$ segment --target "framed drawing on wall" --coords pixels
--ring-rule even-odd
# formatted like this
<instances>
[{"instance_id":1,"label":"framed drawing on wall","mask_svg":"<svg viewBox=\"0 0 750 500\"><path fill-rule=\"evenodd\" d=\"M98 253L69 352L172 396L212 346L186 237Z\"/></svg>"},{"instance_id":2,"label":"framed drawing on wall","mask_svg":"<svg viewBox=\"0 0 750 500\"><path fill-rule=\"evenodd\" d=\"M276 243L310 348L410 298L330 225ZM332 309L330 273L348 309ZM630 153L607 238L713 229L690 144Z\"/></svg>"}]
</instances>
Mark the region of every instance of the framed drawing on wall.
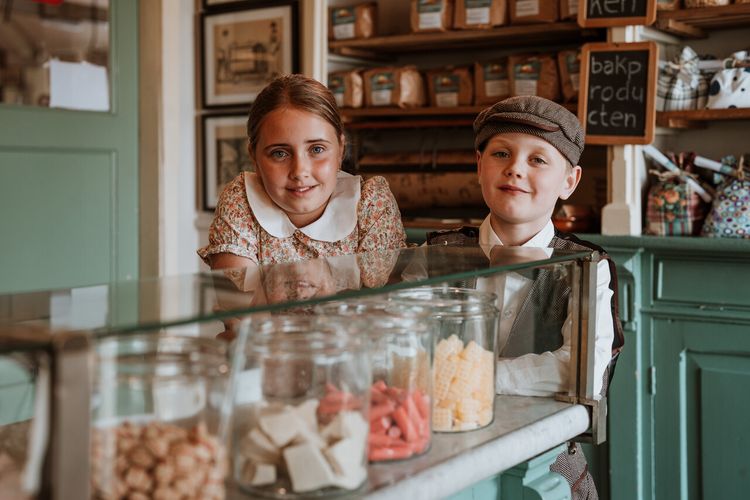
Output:
<instances>
[{"instance_id":1,"label":"framed drawing on wall","mask_svg":"<svg viewBox=\"0 0 750 500\"><path fill-rule=\"evenodd\" d=\"M201 58L203 107L212 107L249 105L265 85L278 76L298 71L298 5L296 0L283 0L272 2L243 2L237 5L231 4L232 10L202 13L201 18Z\"/></svg>"},{"instance_id":2,"label":"framed drawing on wall","mask_svg":"<svg viewBox=\"0 0 750 500\"><path fill-rule=\"evenodd\" d=\"M237 113L218 115L203 115L202 120L202 149L203 153L201 182L203 187L202 208L206 211L213 211L216 206L219 196L226 185L242 171L253 171L254 168L248 154L247 147L248 140L246 132L247 115Z\"/></svg>"}]
</instances>

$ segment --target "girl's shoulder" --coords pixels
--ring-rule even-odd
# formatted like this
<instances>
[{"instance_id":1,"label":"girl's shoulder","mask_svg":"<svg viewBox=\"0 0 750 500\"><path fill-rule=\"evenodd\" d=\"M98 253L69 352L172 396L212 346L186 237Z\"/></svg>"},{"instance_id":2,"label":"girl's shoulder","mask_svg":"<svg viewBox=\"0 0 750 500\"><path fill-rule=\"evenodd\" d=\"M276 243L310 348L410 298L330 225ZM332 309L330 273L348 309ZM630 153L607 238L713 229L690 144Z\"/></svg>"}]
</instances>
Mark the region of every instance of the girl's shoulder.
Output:
<instances>
[{"instance_id":1,"label":"girl's shoulder","mask_svg":"<svg viewBox=\"0 0 750 500\"><path fill-rule=\"evenodd\" d=\"M393 198L387 180L381 176L372 176L365 180L361 179L361 205L363 206L376 204Z\"/></svg>"}]
</instances>

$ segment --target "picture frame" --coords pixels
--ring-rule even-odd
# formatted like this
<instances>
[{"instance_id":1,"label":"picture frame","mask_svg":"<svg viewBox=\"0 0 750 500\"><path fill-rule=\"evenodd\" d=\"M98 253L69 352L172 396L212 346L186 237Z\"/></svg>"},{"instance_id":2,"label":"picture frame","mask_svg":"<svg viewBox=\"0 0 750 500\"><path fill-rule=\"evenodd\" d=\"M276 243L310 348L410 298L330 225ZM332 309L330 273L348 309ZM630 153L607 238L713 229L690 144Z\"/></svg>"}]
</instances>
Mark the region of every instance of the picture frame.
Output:
<instances>
[{"instance_id":1,"label":"picture frame","mask_svg":"<svg viewBox=\"0 0 750 500\"><path fill-rule=\"evenodd\" d=\"M203 10L221 9L232 6L232 4L242 3L242 0L202 0L202 6Z\"/></svg>"},{"instance_id":2,"label":"picture frame","mask_svg":"<svg viewBox=\"0 0 750 500\"><path fill-rule=\"evenodd\" d=\"M272 2L247 2L227 4L226 8L201 13L201 35L200 39L202 104L204 108L219 108L249 106L264 86L279 75L299 72L298 0L281 0Z\"/></svg>"},{"instance_id":3,"label":"picture frame","mask_svg":"<svg viewBox=\"0 0 750 500\"><path fill-rule=\"evenodd\" d=\"M254 167L249 157L247 148L248 140L246 132L247 115L242 112L205 115L201 116L201 135L202 165L200 178L202 186L202 197L201 207L203 211L214 212L220 195L225 186L241 172L246 171L254 171Z\"/></svg>"}]
</instances>

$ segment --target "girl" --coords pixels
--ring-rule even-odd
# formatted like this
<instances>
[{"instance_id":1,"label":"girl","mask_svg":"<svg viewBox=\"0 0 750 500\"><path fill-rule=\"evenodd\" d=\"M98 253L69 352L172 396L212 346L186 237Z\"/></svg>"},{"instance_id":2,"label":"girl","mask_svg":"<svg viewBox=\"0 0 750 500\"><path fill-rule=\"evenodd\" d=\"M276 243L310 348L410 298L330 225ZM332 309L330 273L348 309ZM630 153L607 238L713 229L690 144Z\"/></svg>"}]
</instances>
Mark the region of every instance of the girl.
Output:
<instances>
[{"instance_id":1,"label":"girl","mask_svg":"<svg viewBox=\"0 0 750 500\"><path fill-rule=\"evenodd\" d=\"M398 207L384 177L374 177L366 180L340 171L345 149L343 126L332 93L321 83L301 75L287 75L276 79L261 91L250 110L247 128L249 139L248 150L256 172L243 172L227 185L220 197L209 233L209 245L197 251L202 259L214 269L273 263L405 247L405 235Z\"/></svg>"}]
</instances>

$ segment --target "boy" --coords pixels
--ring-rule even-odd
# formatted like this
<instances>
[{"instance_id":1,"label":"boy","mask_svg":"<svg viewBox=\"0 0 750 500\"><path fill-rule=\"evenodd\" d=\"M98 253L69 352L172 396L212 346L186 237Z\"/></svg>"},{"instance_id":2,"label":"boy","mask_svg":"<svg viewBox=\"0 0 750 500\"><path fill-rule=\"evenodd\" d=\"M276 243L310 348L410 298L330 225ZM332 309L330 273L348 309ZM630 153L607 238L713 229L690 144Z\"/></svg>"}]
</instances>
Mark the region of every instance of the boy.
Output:
<instances>
[{"instance_id":1,"label":"boy","mask_svg":"<svg viewBox=\"0 0 750 500\"><path fill-rule=\"evenodd\" d=\"M576 116L554 102L534 96L520 96L501 101L482 111L474 122L475 147L479 180L484 200L491 211L478 230L472 228L428 234L428 244L479 244L486 248L500 245L595 251L604 252L601 248L555 229L550 219L558 199L566 199L573 193L581 178L582 170L578 163L584 147L584 134ZM570 319L567 313L567 298L571 291L566 281L544 269L534 281L515 273L477 280L477 288L497 292L500 315L497 339L499 357L496 375L497 393L535 396L550 396L565 389L570 359ZM614 351L622 347L622 330L617 318L614 267L609 259L603 259L597 266L597 304L594 382L597 396L606 392L607 369ZM597 493L579 444L559 456L551 469L562 474L570 483L574 498L597 498ZM493 253L488 251L491 262Z\"/></svg>"}]
</instances>

